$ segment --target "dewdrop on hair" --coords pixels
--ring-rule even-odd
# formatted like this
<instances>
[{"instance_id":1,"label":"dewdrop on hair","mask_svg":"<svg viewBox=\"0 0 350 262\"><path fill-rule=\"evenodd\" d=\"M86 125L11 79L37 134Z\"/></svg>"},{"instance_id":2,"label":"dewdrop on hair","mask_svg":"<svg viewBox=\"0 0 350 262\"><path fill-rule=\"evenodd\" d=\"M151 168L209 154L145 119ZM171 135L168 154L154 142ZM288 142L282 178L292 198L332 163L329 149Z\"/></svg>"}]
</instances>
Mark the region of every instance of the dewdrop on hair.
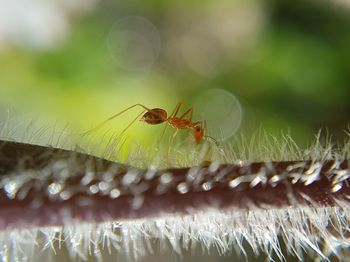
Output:
<instances>
[{"instance_id":1,"label":"dewdrop on hair","mask_svg":"<svg viewBox=\"0 0 350 262\"><path fill-rule=\"evenodd\" d=\"M349 142L344 143L344 148L332 148L330 143L323 146L318 136L314 145L305 151L300 150L288 135L279 142L262 136L261 146L254 146L255 154L248 147L247 139L237 137L242 147L231 144L224 145L224 154L213 155L213 162L208 166L200 166L200 157L205 155L207 143L200 148L183 152L175 147L170 150L166 168L144 168L120 163L76 151L2 140L0 144L1 195L0 216L0 254L4 261L16 261L20 260L35 261L43 257L53 260L59 257L61 250L67 250L71 260L87 260L91 258L103 261L107 256L122 257L132 260L141 260L150 254L166 252L166 248L181 257L186 251L200 246L204 253L214 249L220 256L234 252L243 258L249 253L278 261L285 261L291 256L300 261L306 256L326 261L336 257L340 260L346 260L349 229ZM155 155L149 158L148 167L164 157ZM171 159L183 159L183 155L188 156L184 163L171 164Z\"/></svg>"}]
</instances>

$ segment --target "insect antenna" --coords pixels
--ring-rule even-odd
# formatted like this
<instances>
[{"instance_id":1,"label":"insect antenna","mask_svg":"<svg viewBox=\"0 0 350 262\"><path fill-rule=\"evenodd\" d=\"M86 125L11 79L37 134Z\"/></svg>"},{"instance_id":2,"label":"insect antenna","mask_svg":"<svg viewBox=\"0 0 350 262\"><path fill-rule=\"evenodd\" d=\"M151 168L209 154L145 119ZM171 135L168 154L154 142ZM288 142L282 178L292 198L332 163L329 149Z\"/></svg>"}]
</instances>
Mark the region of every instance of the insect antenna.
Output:
<instances>
[{"instance_id":1,"label":"insect antenna","mask_svg":"<svg viewBox=\"0 0 350 262\"><path fill-rule=\"evenodd\" d=\"M210 136L206 135L202 137L207 138L208 138L212 140L218 147L219 143L215 138L214 138Z\"/></svg>"},{"instance_id":2,"label":"insect antenna","mask_svg":"<svg viewBox=\"0 0 350 262\"><path fill-rule=\"evenodd\" d=\"M204 136L202 137L207 138L211 139L218 147L219 144L217 140L211 136L207 135L207 124L206 120L202 121L204 122Z\"/></svg>"}]
</instances>

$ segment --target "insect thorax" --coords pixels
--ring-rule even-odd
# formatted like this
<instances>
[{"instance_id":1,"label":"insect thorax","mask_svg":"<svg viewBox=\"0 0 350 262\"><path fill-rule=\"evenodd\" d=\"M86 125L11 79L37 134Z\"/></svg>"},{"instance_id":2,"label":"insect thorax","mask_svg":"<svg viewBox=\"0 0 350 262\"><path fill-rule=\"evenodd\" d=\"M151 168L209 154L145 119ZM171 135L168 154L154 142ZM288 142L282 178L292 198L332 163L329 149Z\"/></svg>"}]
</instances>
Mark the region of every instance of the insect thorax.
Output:
<instances>
[{"instance_id":1,"label":"insect thorax","mask_svg":"<svg viewBox=\"0 0 350 262\"><path fill-rule=\"evenodd\" d=\"M183 118L175 117L171 119L169 119L169 124L175 127L175 128L182 129L186 129L191 127L191 124L189 120Z\"/></svg>"}]
</instances>

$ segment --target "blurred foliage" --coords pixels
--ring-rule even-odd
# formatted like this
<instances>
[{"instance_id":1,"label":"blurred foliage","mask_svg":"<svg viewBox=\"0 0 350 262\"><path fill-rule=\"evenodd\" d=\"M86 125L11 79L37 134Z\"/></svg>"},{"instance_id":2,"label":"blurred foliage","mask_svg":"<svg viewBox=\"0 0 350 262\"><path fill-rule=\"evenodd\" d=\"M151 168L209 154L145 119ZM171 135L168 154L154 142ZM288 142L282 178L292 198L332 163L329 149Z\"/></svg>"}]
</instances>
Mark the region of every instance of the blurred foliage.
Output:
<instances>
[{"instance_id":1,"label":"blurred foliage","mask_svg":"<svg viewBox=\"0 0 350 262\"><path fill-rule=\"evenodd\" d=\"M115 113L134 103L142 103L151 107L163 107L171 111L179 100L189 108L206 89L220 88L230 91L241 103L243 115L240 131L248 134L262 126L273 135L289 129L298 142L305 143L319 128L327 128L338 140L343 138L349 122L350 104L350 48L350 6L336 2L304 0L282 1L272 0L263 2L257 1L159 1L100 1L91 12L68 16L69 30L62 43L51 48L41 49L16 43L4 45L0 51L0 116L4 120L9 109L11 118L21 115L26 119L40 119L41 123L58 123L61 127L69 123L75 132L85 131ZM163 128L145 126L142 122L137 124L127 132L129 137L158 137ZM137 113L131 112L112 123L109 127L124 128ZM210 107L210 100L206 106Z\"/></svg>"}]
</instances>

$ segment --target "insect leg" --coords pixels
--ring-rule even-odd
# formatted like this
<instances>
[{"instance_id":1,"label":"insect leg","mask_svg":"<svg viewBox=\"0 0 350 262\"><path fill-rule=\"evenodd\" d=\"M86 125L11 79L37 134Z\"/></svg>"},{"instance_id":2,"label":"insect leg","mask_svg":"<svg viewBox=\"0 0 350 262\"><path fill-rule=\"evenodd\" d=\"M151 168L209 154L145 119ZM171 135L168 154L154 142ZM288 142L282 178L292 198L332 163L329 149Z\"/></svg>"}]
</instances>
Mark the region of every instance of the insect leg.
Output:
<instances>
[{"instance_id":1,"label":"insect leg","mask_svg":"<svg viewBox=\"0 0 350 262\"><path fill-rule=\"evenodd\" d=\"M86 132L82 133L83 136L88 135L92 132L97 131L99 129L105 124L111 120L119 116L129 110L137 106L139 106L143 108L148 111L151 111L151 109L150 109L145 106L141 104L135 104L121 111L107 119L94 128L89 130Z\"/></svg>"},{"instance_id":2,"label":"insect leg","mask_svg":"<svg viewBox=\"0 0 350 262\"><path fill-rule=\"evenodd\" d=\"M204 125L204 135L203 137L211 139L217 146L219 145L217 140L211 136L208 135L207 128L207 124L206 120L203 121Z\"/></svg>"},{"instance_id":3,"label":"insect leg","mask_svg":"<svg viewBox=\"0 0 350 262\"><path fill-rule=\"evenodd\" d=\"M180 129L176 129L176 130L173 135L172 138L172 139L176 139L174 138L176 137L179 130Z\"/></svg>"},{"instance_id":4,"label":"insect leg","mask_svg":"<svg viewBox=\"0 0 350 262\"><path fill-rule=\"evenodd\" d=\"M159 140L160 143L164 135L168 125L166 123L165 126L163 129L161 136Z\"/></svg>"},{"instance_id":5,"label":"insect leg","mask_svg":"<svg viewBox=\"0 0 350 262\"><path fill-rule=\"evenodd\" d=\"M134 118L134 120L128 124L129 125L125 128L123 130L120 134L120 137L123 133L124 135L124 133L131 125L135 123L137 119L141 117L141 115L145 113L145 111L143 111L139 114L138 114L136 118Z\"/></svg>"},{"instance_id":6,"label":"insect leg","mask_svg":"<svg viewBox=\"0 0 350 262\"><path fill-rule=\"evenodd\" d=\"M170 119L176 116L179 110L182 105L182 102L179 102L176 106L174 110L173 111L169 117L168 115L168 119ZM163 131L159 141L159 143L162 139L168 126L169 125L165 125L165 128L164 126Z\"/></svg>"},{"instance_id":7,"label":"insect leg","mask_svg":"<svg viewBox=\"0 0 350 262\"><path fill-rule=\"evenodd\" d=\"M179 129L176 128L176 130L172 136L171 140L171 144L173 144L176 136L177 136L177 134L179 130ZM170 146L169 149L170 151Z\"/></svg>"},{"instance_id":8,"label":"insect leg","mask_svg":"<svg viewBox=\"0 0 350 262\"><path fill-rule=\"evenodd\" d=\"M179 110L182 105L182 102L179 102L172 113L170 117L176 117L177 113L178 115Z\"/></svg>"},{"instance_id":9,"label":"insect leg","mask_svg":"<svg viewBox=\"0 0 350 262\"><path fill-rule=\"evenodd\" d=\"M148 111L148 112L152 110L150 109L145 106L141 104L135 104L131 106L112 116L106 120L105 119L104 123L113 119L127 111L133 108L134 107L139 106L143 108L147 111Z\"/></svg>"},{"instance_id":10,"label":"insect leg","mask_svg":"<svg viewBox=\"0 0 350 262\"><path fill-rule=\"evenodd\" d=\"M193 107L192 109L192 107L189 109L184 113L180 116L180 119L182 119L188 114L190 114L189 119L190 122L192 122Z\"/></svg>"}]
</instances>

